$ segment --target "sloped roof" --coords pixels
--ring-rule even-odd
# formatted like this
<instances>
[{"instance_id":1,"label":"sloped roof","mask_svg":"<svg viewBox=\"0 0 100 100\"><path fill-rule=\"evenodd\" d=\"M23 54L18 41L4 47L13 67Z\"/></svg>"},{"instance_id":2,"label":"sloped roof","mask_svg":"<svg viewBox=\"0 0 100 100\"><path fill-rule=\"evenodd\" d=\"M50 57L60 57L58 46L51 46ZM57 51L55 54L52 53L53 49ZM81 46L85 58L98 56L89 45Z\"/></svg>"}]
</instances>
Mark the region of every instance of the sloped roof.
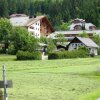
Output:
<instances>
[{"instance_id":1,"label":"sloped roof","mask_svg":"<svg viewBox=\"0 0 100 100\"><path fill-rule=\"evenodd\" d=\"M73 34L74 35L82 34L84 31L83 30L78 30L80 31L56 31L53 33L49 35L48 34L48 38L56 38L54 37L58 34L71 35ZM96 30L98 31L94 30L92 31L85 31L88 35L89 34L93 33L91 34L95 33L99 34L100 32L100 30Z\"/></svg>"},{"instance_id":2,"label":"sloped roof","mask_svg":"<svg viewBox=\"0 0 100 100\"><path fill-rule=\"evenodd\" d=\"M25 26L29 26L33 24L39 20L46 17L47 16L37 16L36 18L32 18L27 22Z\"/></svg>"},{"instance_id":3,"label":"sloped roof","mask_svg":"<svg viewBox=\"0 0 100 100\"><path fill-rule=\"evenodd\" d=\"M75 26L80 25L82 28L82 23L79 23L75 24L73 23L69 26L70 30L73 30ZM85 29L88 30L89 30L89 27L92 26L97 27L91 23L85 23Z\"/></svg>"},{"instance_id":4,"label":"sloped roof","mask_svg":"<svg viewBox=\"0 0 100 100\"><path fill-rule=\"evenodd\" d=\"M86 20L77 18L72 21L78 20L82 22L86 22L84 21Z\"/></svg>"},{"instance_id":5,"label":"sloped roof","mask_svg":"<svg viewBox=\"0 0 100 100\"><path fill-rule=\"evenodd\" d=\"M45 15L43 16L37 16L36 18L32 18L27 22L25 26L27 27L42 19L45 18L48 23L49 26L52 30L54 33L54 29L51 24L47 17Z\"/></svg>"},{"instance_id":6,"label":"sloped roof","mask_svg":"<svg viewBox=\"0 0 100 100\"><path fill-rule=\"evenodd\" d=\"M82 42L82 43L88 47L94 47L98 48L99 47L93 40L89 38L79 37L74 37L76 38Z\"/></svg>"},{"instance_id":7,"label":"sloped roof","mask_svg":"<svg viewBox=\"0 0 100 100\"><path fill-rule=\"evenodd\" d=\"M25 14L13 14L11 15L9 16L11 17L29 17Z\"/></svg>"}]
</instances>

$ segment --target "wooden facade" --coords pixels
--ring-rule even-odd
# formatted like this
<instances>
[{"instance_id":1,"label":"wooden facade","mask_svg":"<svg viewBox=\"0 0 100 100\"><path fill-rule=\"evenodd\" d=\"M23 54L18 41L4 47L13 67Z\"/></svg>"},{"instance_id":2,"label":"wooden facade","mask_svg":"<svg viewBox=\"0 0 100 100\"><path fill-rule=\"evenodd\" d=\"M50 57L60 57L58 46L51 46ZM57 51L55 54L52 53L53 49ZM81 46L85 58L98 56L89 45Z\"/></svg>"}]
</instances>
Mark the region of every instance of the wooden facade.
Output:
<instances>
[{"instance_id":1,"label":"wooden facade","mask_svg":"<svg viewBox=\"0 0 100 100\"><path fill-rule=\"evenodd\" d=\"M40 22L40 30L41 36L46 36L46 37L53 32L54 32L54 30L51 24L47 18L48 17L45 17L41 19Z\"/></svg>"},{"instance_id":2,"label":"wooden facade","mask_svg":"<svg viewBox=\"0 0 100 100\"><path fill-rule=\"evenodd\" d=\"M32 32L34 36L40 38L41 36L46 37L50 34L54 32L53 26L52 26L50 22L46 16L37 16L37 17L30 19L30 20L26 25L27 28Z\"/></svg>"}]
</instances>

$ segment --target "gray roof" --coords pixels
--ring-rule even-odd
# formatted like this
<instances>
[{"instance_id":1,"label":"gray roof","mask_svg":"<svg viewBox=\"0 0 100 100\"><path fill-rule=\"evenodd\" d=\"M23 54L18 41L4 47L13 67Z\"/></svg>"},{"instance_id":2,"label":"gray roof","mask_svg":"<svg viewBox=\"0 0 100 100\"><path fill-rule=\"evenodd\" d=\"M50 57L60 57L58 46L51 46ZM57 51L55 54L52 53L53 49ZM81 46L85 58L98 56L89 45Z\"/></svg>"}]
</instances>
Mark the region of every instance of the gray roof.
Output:
<instances>
[{"instance_id":1,"label":"gray roof","mask_svg":"<svg viewBox=\"0 0 100 100\"><path fill-rule=\"evenodd\" d=\"M89 30L84 30L86 31L82 30L78 30L80 31L56 31L48 36L48 37L53 38L58 34L73 34L77 35L78 34L83 34L81 33L85 32L88 34L92 34L90 33L94 34L95 33L100 35L100 30L91 30L93 31Z\"/></svg>"},{"instance_id":2,"label":"gray roof","mask_svg":"<svg viewBox=\"0 0 100 100\"><path fill-rule=\"evenodd\" d=\"M36 18L32 18L27 22L25 26L29 26L33 24L43 18L47 16L37 16Z\"/></svg>"},{"instance_id":3,"label":"gray roof","mask_svg":"<svg viewBox=\"0 0 100 100\"><path fill-rule=\"evenodd\" d=\"M99 48L99 47L93 40L89 38L77 37L75 38L77 38L85 45L88 47L94 47Z\"/></svg>"},{"instance_id":4,"label":"gray roof","mask_svg":"<svg viewBox=\"0 0 100 100\"><path fill-rule=\"evenodd\" d=\"M9 16L11 17L29 17L25 14L13 14L11 15Z\"/></svg>"}]
</instances>

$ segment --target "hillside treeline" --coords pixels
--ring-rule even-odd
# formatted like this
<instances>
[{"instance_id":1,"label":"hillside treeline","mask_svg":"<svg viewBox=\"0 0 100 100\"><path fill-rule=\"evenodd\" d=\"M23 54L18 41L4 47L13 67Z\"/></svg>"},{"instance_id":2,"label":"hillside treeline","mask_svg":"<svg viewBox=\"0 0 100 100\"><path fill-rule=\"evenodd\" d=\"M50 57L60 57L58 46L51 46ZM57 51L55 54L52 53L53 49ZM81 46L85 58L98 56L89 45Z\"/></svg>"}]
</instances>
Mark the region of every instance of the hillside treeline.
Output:
<instances>
[{"instance_id":1,"label":"hillside treeline","mask_svg":"<svg viewBox=\"0 0 100 100\"><path fill-rule=\"evenodd\" d=\"M91 22L95 24L95 25L99 27L100 25L100 0L0 0L0 16L3 17L10 17L8 16L14 13L24 13L31 16L43 14L49 15L48 16L51 21L53 25L53 26L57 27L58 26L63 22L67 22L72 19L77 18L82 18L86 20L87 22Z\"/></svg>"}]
</instances>

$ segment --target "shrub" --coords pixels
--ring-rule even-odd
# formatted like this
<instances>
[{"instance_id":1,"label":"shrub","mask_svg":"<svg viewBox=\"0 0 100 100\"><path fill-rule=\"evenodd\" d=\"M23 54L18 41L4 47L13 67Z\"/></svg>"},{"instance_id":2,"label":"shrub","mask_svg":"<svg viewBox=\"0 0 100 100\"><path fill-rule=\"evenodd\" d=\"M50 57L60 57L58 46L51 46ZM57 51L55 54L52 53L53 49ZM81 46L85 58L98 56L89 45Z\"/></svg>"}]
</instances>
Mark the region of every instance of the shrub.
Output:
<instances>
[{"instance_id":1,"label":"shrub","mask_svg":"<svg viewBox=\"0 0 100 100\"><path fill-rule=\"evenodd\" d=\"M10 54L15 55L16 53L16 51L14 45L9 45L8 50L8 54Z\"/></svg>"},{"instance_id":2,"label":"shrub","mask_svg":"<svg viewBox=\"0 0 100 100\"><path fill-rule=\"evenodd\" d=\"M3 100L3 94L1 90L0 91L0 100Z\"/></svg>"},{"instance_id":3,"label":"shrub","mask_svg":"<svg viewBox=\"0 0 100 100\"><path fill-rule=\"evenodd\" d=\"M93 53L91 53L90 56L93 57L96 55Z\"/></svg>"},{"instance_id":4,"label":"shrub","mask_svg":"<svg viewBox=\"0 0 100 100\"><path fill-rule=\"evenodd\" d=\"M54 51L56 47L54 44L55 43L49 43L47 47L47 54Z\"/></svg>"},{"instance_id":5,"label":"shrub","mask_svg":"<svg viewBox=\"0 0 100 100\"><path fill-rule=\"evenodd\" d=\"M59 59L59 57L58 53L54 52L56 53L49 53L48 58L49 59Z\"/></svg>"},{"instance_id":6,"label":"shrub","mask_svg":"<svg viewBox=\"0 0 100 100\"><path fill-rule=\"evenodd\" d=\"M100 47L98 50L98 55L100 55Z\"/></svg>"},{"instance_id":7,"label":"shrub","mask_svg":"<svg viewBox=\"0 0 100 100\"><path fill-rule=\"evenodd\" d=\"M3 54L4 53L2 48L0 48L0 54Z\"/></svg>"},{"instance_id":8,"label":"shrub","mask_svg":"<svg viewBox=\"0 0 100 100\"><path fill-rule=\"evenodd\" d=\"M76 58L82 58L90 56L89 55L89 53L87 51L83 50L76 50L72 51L61 51L50 53L49 52L48 59L63 59Z\"/></svg>"},{"instance_id":9,"label":"shrub","mask_svg":"<svg viewBox=\"0 0 100 100\"><path fill-rule=\"evenodd\" d=\"M39 52L34 52L22 51L18 51L16 55L17 56L17 60L41 60L42 58L41 57L41 53Z\"/></svg>"}]
</instances>

